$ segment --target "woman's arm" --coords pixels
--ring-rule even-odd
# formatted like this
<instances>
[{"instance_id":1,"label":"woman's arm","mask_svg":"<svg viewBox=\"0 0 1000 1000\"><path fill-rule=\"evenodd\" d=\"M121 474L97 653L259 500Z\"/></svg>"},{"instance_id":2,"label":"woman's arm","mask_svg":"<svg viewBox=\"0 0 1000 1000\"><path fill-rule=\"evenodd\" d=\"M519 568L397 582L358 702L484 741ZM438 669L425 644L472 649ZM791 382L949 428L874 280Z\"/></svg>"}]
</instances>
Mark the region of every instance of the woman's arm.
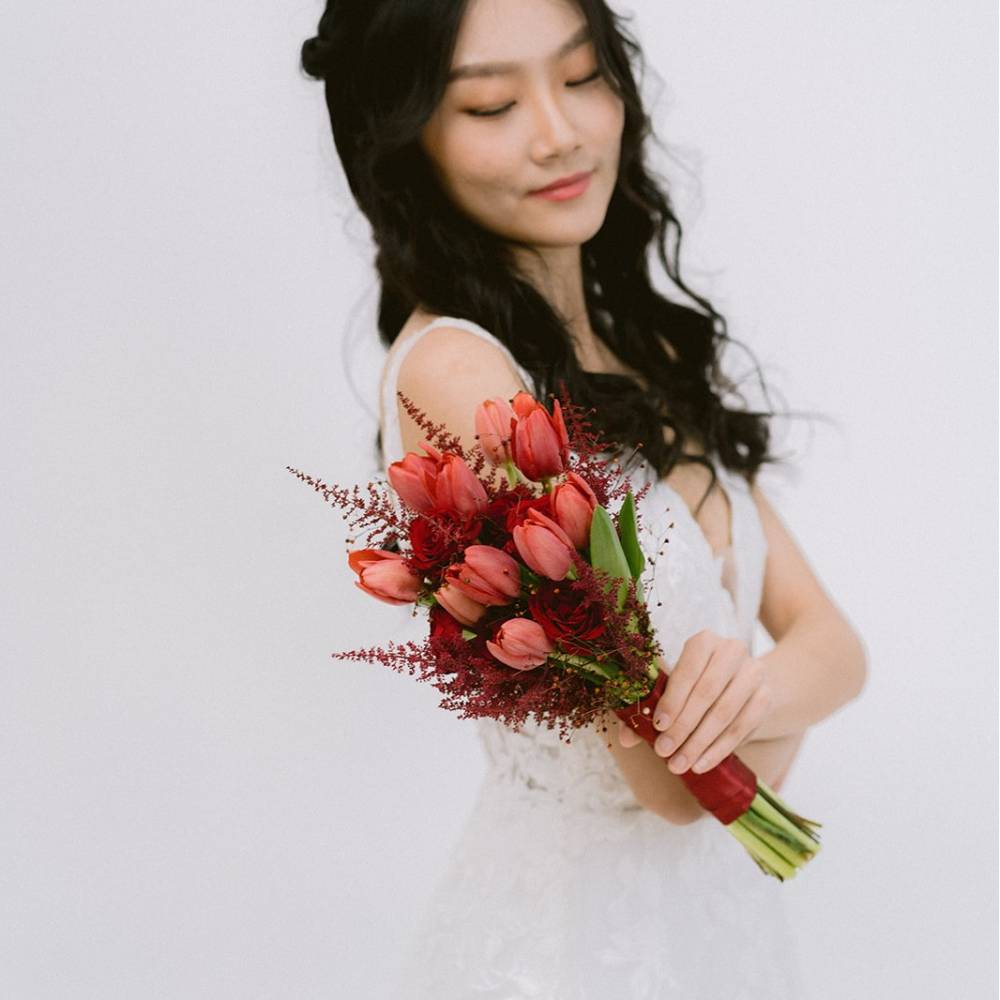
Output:
<instances>
[{"instance_id":1,"label":"woman's arm","mask_svg":"<svg viewBox=\"0 0 1000 1000\"><path fill-rule=\"evenodd\" d=\"M751 770L775 792L779 792L804 739L805 731L786 736L761 740L755 739L747 741L737 749L736 754Z\"/></svg>"},{"instance_id":2,"label":"woman's arm","mask_svg":"<svg viewBox=\"0 0 1000 1000\"><path fill-rule=\"evenodd\" d=\"M773 701L767 717L753 732L752 739L763 740L795 736L826 717L860 694L867 677L867 654L861 638L825 592L793 538L757 485L750 490L758 508L768 547L759 620L775 642L775 647L758 658L766 668Z\"/></svg>"},{"instance_id":3,"label":"woman's arm","mask_svg":"<svg viewBox=\"0 0 1000 1000\"><path fill-rule=\"evenodd\" d=\"M699 818L706 812L681 779L668 769L666 759L656 754L651 745L644 741L629 748L622 747L618 738L619 719L611 712L604 714L604 722L607 726L606 744L637 801L644 807L674 825L685 825ZM762 740L749 740L740 745L735 752L742 762L777 793L806 734L798 733L791 736Z\"/></svg>"}]
</instances>

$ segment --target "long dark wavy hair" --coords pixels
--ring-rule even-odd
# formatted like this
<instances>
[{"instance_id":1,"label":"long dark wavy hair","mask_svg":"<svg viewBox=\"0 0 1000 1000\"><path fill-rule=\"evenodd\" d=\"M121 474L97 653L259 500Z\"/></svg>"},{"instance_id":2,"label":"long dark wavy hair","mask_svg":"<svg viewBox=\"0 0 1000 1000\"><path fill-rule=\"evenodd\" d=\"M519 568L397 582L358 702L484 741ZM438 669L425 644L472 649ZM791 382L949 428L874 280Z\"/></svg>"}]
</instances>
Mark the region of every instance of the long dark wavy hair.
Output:
<instances>
[{"instance_id":1,"label":"long dark wavy hair","mask_svg":"<svg viewBox=\"0 0 1000 1000\"><path fill-rule=\"evenodd\" d=\"M390 347L416 305L433 314L468 318L492 332L533 376L535 398L545 399L563 383L573 402L589 409L591 423L620 455L638 453L663 477L679 462L699 462L713 477L698 510L716 482L710 455L754 484L760 466L785 460L769 453L771 410L756 412L723 405L724 392L746 401L720 367L720 351L729 337L724 319L707 300L687 287L679 274L681 227L667 192L644 162L644 142L653 133L633 75L632 62L643 71L642 49L603 0L575 0L588 22L603 76L624 103L625 115L617 182L602 227L581 249L586 305L593 330L614 354L649 382L646 390L628 375L585 372L579 364L568 331L552 306L517 270L509 243L461 213L441 188L418 140L422 129L442 97L467 0L328 0L316 33L301 46L301 70L323 82L333 137L351 192L371 225L381 286L377 321L382 342ZM668 276L698 308L669 300L652 286L647 252L653 243ZM705 454L687 455L684 445L691 437ZM669 445L664 439L664 425L674 432Z\"/></svg>"}]
</instances>

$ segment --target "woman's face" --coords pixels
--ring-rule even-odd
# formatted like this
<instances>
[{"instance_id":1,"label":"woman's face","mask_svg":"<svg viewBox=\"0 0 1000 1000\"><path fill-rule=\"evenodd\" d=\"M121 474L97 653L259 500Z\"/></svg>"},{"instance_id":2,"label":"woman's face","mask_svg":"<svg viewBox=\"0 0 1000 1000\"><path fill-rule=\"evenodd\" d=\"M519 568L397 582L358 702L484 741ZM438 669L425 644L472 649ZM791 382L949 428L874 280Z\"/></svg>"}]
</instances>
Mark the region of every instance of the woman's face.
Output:
<instances>
[{"instance_id":1,"label":"woman's face","mask_svg":"<svg viewBox=\"0 0 1000 1000\"><path fill-rule=\"evenodd\" d=\"M472 220L507 239L537 247L580 245L601 228L616 181L625 107L598 71L594 47L588 39L586 20L570 0L470 0L457 40L451 79L440 103L420 138L446 193ZM583 193L555 200L532 193L558 180L584 171L591 175Z\"/></svg>"}]
</instances>

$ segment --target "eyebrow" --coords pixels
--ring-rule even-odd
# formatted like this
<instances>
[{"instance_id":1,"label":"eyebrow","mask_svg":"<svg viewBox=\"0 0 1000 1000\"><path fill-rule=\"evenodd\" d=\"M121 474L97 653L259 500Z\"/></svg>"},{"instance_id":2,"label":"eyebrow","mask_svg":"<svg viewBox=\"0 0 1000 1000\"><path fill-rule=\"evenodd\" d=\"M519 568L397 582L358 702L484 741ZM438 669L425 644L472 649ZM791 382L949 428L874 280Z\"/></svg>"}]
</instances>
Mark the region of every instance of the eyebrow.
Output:
<instances>
[{"instance_id":1,"label":"eyebrow","mask_svg":"<svg viewBox=\"0 0 1000 1000\"><path fill-rule=\"evenodd\" d=\"M494 62L490 63L469 64L453 69L447 79L448 83L461 79L476 77L489 77L514 73L518 69L520 64L515 62ZM578 47L589 41L591 36L589 23L585 23L552 54L552 58L561 58Z\"/></svg>"}]
</instances>

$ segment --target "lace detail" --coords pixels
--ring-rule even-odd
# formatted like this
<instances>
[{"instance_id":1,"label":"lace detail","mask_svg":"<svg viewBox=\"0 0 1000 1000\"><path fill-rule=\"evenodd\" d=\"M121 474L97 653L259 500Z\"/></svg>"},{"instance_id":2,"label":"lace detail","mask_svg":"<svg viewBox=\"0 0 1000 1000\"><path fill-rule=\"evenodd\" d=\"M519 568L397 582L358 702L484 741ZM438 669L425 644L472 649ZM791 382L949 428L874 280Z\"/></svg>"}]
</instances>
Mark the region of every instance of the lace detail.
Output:
<instances>
[{"instance_id":1,"label":"lace detail","mask_svg":"<svg viewBox=\"0 0 1000 1000\"><path fill-rule=\"evenodd\" d=\"M803 999L781 883L765 877L733 838L707 813L688 826L672 826L638 804L606 744L617 735L600 733L595 725L573 732L570 744L560 741L556 730L530 720L517 732L491 719L474 720L486 761L485 777L445 876L426 905L415 934L404 951L394 998L414 1000L718 1000ZM672 669L687 639L702 628L743 638L750 646L761 597L766 541L746 480L715 467L730 500L732 547L716 556L680 495L642 466L629 473L636 489L652 482L641 508L640 543L648 561L641 580L668 669ZM495 343L530 387L530 376L495 337L472 322L443 316L408 338L388 359L382 388L383 454L386 466L403 456L394 387L403 356L424 332L438 325L458 326ZM426 621L408 617L404 630L426 635Z\"/></svg>"}]
</instances>

